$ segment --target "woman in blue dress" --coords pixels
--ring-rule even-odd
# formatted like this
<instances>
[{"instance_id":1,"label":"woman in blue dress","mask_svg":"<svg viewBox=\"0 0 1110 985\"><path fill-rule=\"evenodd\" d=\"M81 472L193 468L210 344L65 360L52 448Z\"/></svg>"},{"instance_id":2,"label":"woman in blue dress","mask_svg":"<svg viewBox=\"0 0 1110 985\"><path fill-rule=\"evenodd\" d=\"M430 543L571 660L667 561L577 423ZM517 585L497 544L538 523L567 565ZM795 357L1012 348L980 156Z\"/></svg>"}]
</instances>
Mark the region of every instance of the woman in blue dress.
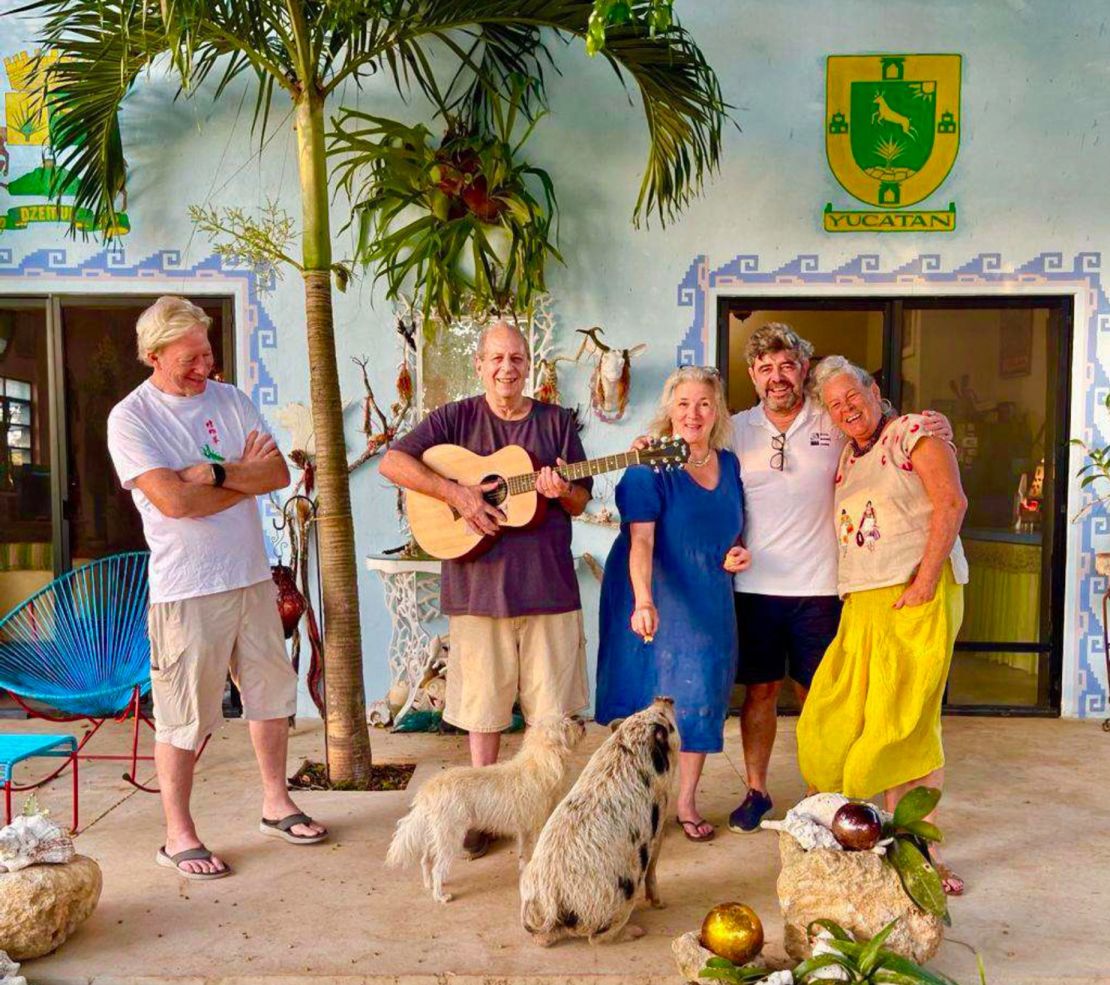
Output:
<instances>
[{"instance_id":1,"label":"woman in blue dress","mask_svg":"<svg viewBox=\"0 0 1110 985\"><path fill-rule=\"evenodd\" d=\"M749 566L750 554L738 543L743 528L743 502L738 460L730 450L731 424L720 378L714 369L682 366L665 383L659 412L649 430L653 436L678 435L690 445L686 466L663 472L642 465L628 469L615 490L622 529L608 556L601 594L596 719L602 724L640 711L658 695L674 698L681 742L677 820L689 840L709 841L716 831L697 811L696 792L706 754L722 751L724 723L736 670L737 634L731 574Z\"/></svg>"}]
</instances>

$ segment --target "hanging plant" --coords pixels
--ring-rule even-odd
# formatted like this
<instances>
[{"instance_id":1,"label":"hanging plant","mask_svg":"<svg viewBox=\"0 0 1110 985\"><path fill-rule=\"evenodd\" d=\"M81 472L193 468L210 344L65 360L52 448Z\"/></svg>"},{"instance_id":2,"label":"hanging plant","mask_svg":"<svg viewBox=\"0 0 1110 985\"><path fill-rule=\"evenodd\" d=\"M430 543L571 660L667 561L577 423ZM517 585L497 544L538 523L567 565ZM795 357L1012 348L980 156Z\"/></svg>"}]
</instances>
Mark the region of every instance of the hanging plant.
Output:
<instances>
[{"instance_id":1,"label":"hanging plant","mask_svg":"<svg viewBox=\"0 0 1110 985\"><path fill-rule=\"evenodd\" d=\"M351 224L356 232L356 259L386 281L388 299L397 300L403 292L414 295L427 325L432 314L444 323L468 307L500 311L528 307L534 296L545 291L545 265L549 256L563 262L550 237L557 207L552 181L546 171L518 160L518 152L540 117L531 118L521 139L512 145L511 138L518 121L522 90L518 88L510 100L491 103L495 133L470 132L453 123L437 144L430 130L345 108L334 121L329 151L336 162L334 176L352 204Z\"/></svg>"}]
</instances>

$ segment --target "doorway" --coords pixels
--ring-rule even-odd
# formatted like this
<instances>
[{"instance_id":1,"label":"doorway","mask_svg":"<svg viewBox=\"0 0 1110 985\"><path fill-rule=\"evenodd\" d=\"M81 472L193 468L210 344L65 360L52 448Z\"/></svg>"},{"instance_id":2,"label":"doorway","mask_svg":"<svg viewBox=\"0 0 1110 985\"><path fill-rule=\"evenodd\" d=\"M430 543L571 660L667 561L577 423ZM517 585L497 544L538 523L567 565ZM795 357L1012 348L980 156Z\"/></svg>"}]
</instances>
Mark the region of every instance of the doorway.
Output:
<instances>
[{"instance_id":1,"label":"doorway","mask_svg":"<svg viewBox=\"0 0 1110 985\"><path fill-rule=\"evenodd\" d=\"M901 411L938 410L951 419L963 486L970 504L960 533L971 571L965 594L965 616L956 646L944 704L948 713L1001 714L1059 714L1061 685L1063 589L1072 314L1070 298L1050 297L895 298L720 298L718 310L719 369L727 384L730 410L752 407L756 397L741 353L754 328L772 321L786 322L815 345L814 363L827 354L840 353L874 374L885 396Z\"/></svg>"},{"instance_id":2,"label":"doorway","mask_svg":"<svg viewBox=\"0 0 1110 985\"><path fill-rule=\"evenodd\" d=\"M139 515L118 482L107 452L106 423L110 408L147 377L149 369L136 360L135 322L154 297L55 296L0 298L0 617L66 570L108 554L145 548ZM195 301L213 320L210 333L218 377L234 382L232 299L206 298Z\"/></svg>"}]
</instances>

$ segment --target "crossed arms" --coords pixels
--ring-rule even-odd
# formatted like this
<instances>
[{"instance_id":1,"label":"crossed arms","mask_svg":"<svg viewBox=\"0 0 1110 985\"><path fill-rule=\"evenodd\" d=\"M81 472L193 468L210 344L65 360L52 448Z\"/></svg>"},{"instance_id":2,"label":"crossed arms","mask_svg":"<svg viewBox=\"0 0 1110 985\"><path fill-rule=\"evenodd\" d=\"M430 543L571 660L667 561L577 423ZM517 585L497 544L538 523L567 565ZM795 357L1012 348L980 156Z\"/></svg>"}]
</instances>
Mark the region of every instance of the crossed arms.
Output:
<instances>
[{"instance_id":1,"label":"crossed arms","mask_svg":"<svg viewBox=\"0 0 1110 985\"><path fill-rule=\"evenodd\" d=\"M285 460L272 437L252 430L247 437L242 456L239 460L222 463L227 476L222 487L215 487L212 463L202 462L177 471L167 468L156 468L141 474L133 482L160 512L171 518L201 518L219 513L246 499L283 488L291 481Z\"/></svg>"}]
</instances>

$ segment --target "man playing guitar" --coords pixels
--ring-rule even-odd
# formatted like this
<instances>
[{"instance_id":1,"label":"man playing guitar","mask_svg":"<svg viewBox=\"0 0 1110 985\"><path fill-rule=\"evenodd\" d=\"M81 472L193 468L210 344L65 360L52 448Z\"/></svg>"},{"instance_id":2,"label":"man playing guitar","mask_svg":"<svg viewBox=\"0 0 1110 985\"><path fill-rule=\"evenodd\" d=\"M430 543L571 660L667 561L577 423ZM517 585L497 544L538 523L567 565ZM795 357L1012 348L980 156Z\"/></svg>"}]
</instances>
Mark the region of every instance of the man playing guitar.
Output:
<instances>
[{"instance_id":1,"label":"man playing guitar","mask_svg":"<svg viewBox=\"0 0 1110 985\"><path fill-rule=\"evenodd\" d=\"M488 550L469 560L445 560L442 565L441 610L449 617L450 635L445 721L468 731L472 765L483 766L497 762L501 731L511 723L512 706L518 695L527 722L551 715L574 713L588 706L585 645L580 598L571 550L571 517L582 513L591 495L592 479L566 482L555 468L585 458L572 411L524 397L530 362L526 342L518 327L500 320L483 330L474 362L485 393L447 404L430 413L412 432L394 443L381 461L381 475L403 488L438 498L452 507L476 534L497 535L505 515L482 495L492 486L464 486L443 477L420 461L425 451L440 444L455 444L483 456L511 444L528 450L540 470L534 486L549 503L539 523L525 528L504 528ZM490 838L483 832L468 832L464 848L472 858L485 854Z\"/></svg>"}]
</instances>

